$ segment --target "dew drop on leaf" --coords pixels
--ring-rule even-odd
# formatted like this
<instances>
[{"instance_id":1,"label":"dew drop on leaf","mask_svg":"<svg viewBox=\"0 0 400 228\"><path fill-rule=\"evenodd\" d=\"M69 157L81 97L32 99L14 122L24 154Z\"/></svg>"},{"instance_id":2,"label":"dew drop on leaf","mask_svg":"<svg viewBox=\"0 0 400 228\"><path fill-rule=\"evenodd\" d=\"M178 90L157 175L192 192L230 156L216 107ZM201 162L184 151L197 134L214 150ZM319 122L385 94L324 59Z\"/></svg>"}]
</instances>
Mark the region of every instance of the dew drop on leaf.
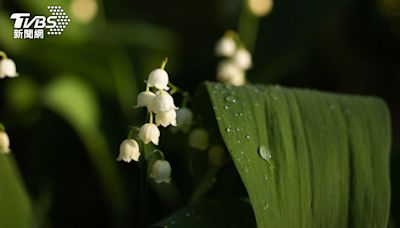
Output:
<instances>
[{"instance_id":1,"label":"dew drop on leaf","mask_svg":"<svg viewBox=\"0 0 400 228\"><path fill-rule=\"evenodd\" d=\"M271 153L269 149L264 145L260 145L258 151L258 152L260 156L263 160L270 161L271 157Z\"/></svg>"}]
</instances>

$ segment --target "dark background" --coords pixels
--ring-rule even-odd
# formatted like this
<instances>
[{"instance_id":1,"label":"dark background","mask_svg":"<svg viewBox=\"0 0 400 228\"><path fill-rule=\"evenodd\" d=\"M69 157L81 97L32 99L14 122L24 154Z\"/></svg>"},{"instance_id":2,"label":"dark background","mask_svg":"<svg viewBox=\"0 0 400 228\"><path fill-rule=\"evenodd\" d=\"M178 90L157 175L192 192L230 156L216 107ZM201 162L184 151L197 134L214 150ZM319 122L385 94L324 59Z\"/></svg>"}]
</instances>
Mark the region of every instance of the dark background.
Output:
<instances>
[{"instance_id":1,"label":"dark background","mask_svg":"<svg viewBox=\"0 0 400 228\"><path fill-rule=\"evenodd\" d=\"M132 109L138 92L144 88L143 82L153 68L158 67L164 56L168 56L170 60L167 67L171 80L179 86L193 93L203 80L215 80L215 71L218 60L214 54L215 41L228 29L236 30L243 1L235 0L160 1L152 0L142 1L110 0L96 1L98 8L97 14L91 21L84 23L71 13L71 1L0 0L0 48L15 60L20 77L13 80L5 79L0 82L0 119L5 123L12 142L12 148L28 190L32 198L38 226L43 227L137 227L139 218L139 169L136 165L114 162L120 142L126 137L129 125L140 125L144 118L142 111ZM347 0L329 1L307 0L281 0L275 2L273 10L268 16L261 18L253 55L254 67L246 74L252 83L277 84L294 87L311 88L342 93L380 96L388 103L392 117L392 149L391 158L392 196L391 225L400 224L399 172L400 158L400 103L400 2L396 0ZM73 20L63 34L57 37L47 37L43 40L13 40L12 35L12 22L8 17L14 12L30 12L36 15L46 14L47 5L61 5ZM83 92L73 86L71 90L77 94L69 99L70 106L59 103L55 105L48 101L53 98L51 91L53 83L65 78L77 80L77 85L83 85ZM164 217L182 203L166 204L154 191L150 190L146 224L151 224ZM84 108L86 91L89 97L87 102L94 106L93 115L88 114L90 110L82 112L83 117L93 121L93 125L83 126L69 114L70 107ZM119 190L109 192L105 191L98 171L109 172L111 186L120 186ZM96 156L97 147L104 152Z\"/></svg>"}]
</instances>

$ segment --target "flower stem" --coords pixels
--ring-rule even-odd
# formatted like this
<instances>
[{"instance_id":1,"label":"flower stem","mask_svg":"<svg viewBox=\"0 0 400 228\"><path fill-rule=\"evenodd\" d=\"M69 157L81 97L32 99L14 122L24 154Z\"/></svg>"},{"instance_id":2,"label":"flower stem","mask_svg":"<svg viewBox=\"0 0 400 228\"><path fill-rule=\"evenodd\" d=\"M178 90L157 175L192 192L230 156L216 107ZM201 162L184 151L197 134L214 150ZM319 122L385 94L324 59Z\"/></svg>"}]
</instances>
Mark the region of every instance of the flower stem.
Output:
<instances>
[{"instance_id":1,"label":"flower stem","mask_svg":"<svg viewBox=\"0 0 400 228\"><path fill-rule=\"evenodd\" d=\"M248 9L246 4L243 0L242 7L239 19L238 30L239 36L240 36L243 43L250 52L252 53L254 50L257 38L259 25L259 17L256 16L251 14Z\"/></svg>"},{"instance_id":2,"label":"flower stem","mask_svg":"<svg viewBox=\"0 0 400 228\"><path fill-rule=\"evenodd\" d=\"M148 112L149 116L149 123L152 124L153 124L153 116L152 112Z\"/></svg>"},{"instance_id":3,"label":"flower stem","mask_svg":"<svg viewBox=\"0 0 400 228\"><path fill-rule=\"evenodd\" d=\"M164 69L168 61L168 57L165 57L164 61L162 63L160 68L163 69Z\"/></svg>"},{"instance_id":4,"label":"flower stem","mask_svg":"<svg viewBox=\"0 0 400 228\"><path fill-rule=\"evenodd\" d=\"M4 132L5 130L5 125L4 127L3 123L0 122L0 132Z\"/></svg>"},{"instance_id":5,"label":"flower stem","mask_svg":"<svg viewBox=\"0 0 400 228\"><path fill-rule=\"evenodd\" d=\"M0 50L0 55L2 58L3 59L7 59L8 58L5 52L1 51Z\"/></svg>"}]
</instances>

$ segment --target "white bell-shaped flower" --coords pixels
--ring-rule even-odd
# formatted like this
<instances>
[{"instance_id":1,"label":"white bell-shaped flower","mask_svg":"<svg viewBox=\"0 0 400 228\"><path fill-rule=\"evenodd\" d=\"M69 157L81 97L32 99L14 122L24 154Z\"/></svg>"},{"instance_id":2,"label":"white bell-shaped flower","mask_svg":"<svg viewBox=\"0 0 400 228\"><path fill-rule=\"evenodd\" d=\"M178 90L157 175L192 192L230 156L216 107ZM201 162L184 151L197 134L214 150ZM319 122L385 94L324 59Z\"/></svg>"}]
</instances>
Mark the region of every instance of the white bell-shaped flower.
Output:
<instances>
[{"instance_id":1,"label":"white bell-shaped flower","mask_svg":"<svg viewBox=\"0 0 400 228\"><path fill-rule=\"evenodd\" d=\"M10 148L10 142L8 134L4 131L0 131L0 153L2 153L6 154L10 152L11 151Z\"/></svg>"},{"instance_id":2,"label":"white bell-shaped flower","mask_svg":"<svg viewBox=\"0 0 400 228\"><path fill-rule=\"evenodd\" d=\"M132 160L137 161L139 161L140 152L138 143L135 140L131 139L127 139L123 141L120 146L120 151L117 161L123 161L128 163L132 161Z\"/></svg>"},{"instance_id":3,"label":"white bell-shaped flower","mask_svg":"<svg viewBox=\"0 0 400 228\"><path fill-rule=\"evenodd\" d=\"M153 165L150 173L150 177L152 177L155 181L156 183L160 183L164 182L166 183L170 183L171 179L171 167L169 162L165 160L157 160Z\"/></svg>"},{"instance_id":4,"label":"white bell-shaped flower","mask_svg":"<svg viewBox=\"0 0 400 228\"><path fill-rule=\"evenodd\" d=\"M18 75L18 73L16 71L16 66L13 60L8 58L0 60L0 78L4 78L7 76L11 78L19 76Z\"/></svg>"},{"instance_id":5,"label":"white bell-shaped flower","mask_svg":"<svg viewBox=\"0 0 400 228\"><path fill-rule=\"evenodd\" d=\"M168 84L169 82L169 78L168 73L163 69L159 68L154 70L149 74L149 77L147 83L150 87L154 87L160 90L169 90Z\"/></svg>"},{"instance_id":6,"label":"white bell-shaped flower","mask_svg":"<svg viewBox=\"0 0 400 228\"><path fill-rule=\"evenodd\" d=\"M192 130L191 133L189 135L189 145L194 148L196 149L203 150L207 149L209 145L209 136L208 132L205 129L199 128Z\"/></svg>"},{"instance_id":7,"label":"white bell-shaped flower","mask_svg":"<svg viewBox=\"0 0 400 228\"><path fill-rule=\"evenodd\" d=\"M217 56L228 57L229 57L233 56L236 50L236 43L233 38L233 37L225 35L219 41L218 40L215 48L215 52Z\"/></svg>"},{"instance_id":8,"label":"white bell-shaped flower","mask_svg":"<svg viewBox=\"0 0 400 228\"><path fill-rule=\"evenodd\" d=\"M221 82L226 84L230 84L236 86L240 86L245 84L245 75L244 70L240 67L234 62L229 60L226 60L221 62L218 66L217 71L217 79Z\"/></svg>"},{"instance_id":9,"label":"white bell-shaped flower","mask_svg":"<svg viewBox=\"0 0 400 228\"><path fill-rule=\"evenodd\" d=\"M176 120L177 114L175 110L176 109L172 109L166 112L159 112L157 113L155 118L155 122L157 126L162 125L163 127L167 127L168 125L177 126L177 124Z\"/></svg>"},{"instance_id":10,"label":"white bell-shaped flower","mask_svg":"<svg viewBox=\"0 0 400 228\"><path fill-rule=\"evenodd\" d=\"M187 108L179 108L181 109L177 110L176 115L177 128L183 132L186 133L190 130L193 120L193 114L191 110Z\"/></svg>"},{"instance_id":11,"label":"white bell-shaped flower","mask_svg":"<svg viewBox=\"0 0 400 228\"><path fill-rule=\"evenodd\" d=\"M172 96L167 92L160 90L161 91L157 91L156 95L153 101L152 110L153 112L157 113L162 112L166 112L171 110L174 109L176 110L178 108L174 105L174 101Z\"/></svg>"},{"instance_id":12,"label":"white bell-shaped flower","mask_svg":"<svg viewBox=\"0 0 400 228\"><path fill-rule=\"evenodd\" d=\"M263 16L267 15L272 9L273 5L273 1L271 0L247 0L247 4L250 11L251 12L255 15L260 17Z\"/></svg>"},{"instance_id":13,"label":"white bell-shaped flower","mask_svg":"<svg viewBox=\"0 0 400 228\"><path fill-rule=\"evenodd\" d=\"M158 128L155 124L149 123L145 123L139 130L139 136L145 144L147 144L151 142L156 145L158 145L159 142L160 132Z\"/></svg>"},{"instance_id":14,"label":"white bell-shaped flower","mask_svg":"<svg viewBox=\"0 0 400 228\"><path fill-rule=\"evenodd\" d=\"M249 69L252 65L252 58L250 53L247 49L243 48L239 48L233 57L235 63L241 68L245 70Z\"/></svg>"},{"instance_id":15,"label":"white bell-shaped flower","mask_svg":"<svg viewBox=\"0 0 400 228\"><path fill-rule=\"evenodd\" d=\"M152 111L152 107L154 99L156 95L153 92L149 91L144 91L140 93L139 93L137 97L137 103L136 107L147 107L148 112L149 111Z\"/></svg>"}]
</instances>

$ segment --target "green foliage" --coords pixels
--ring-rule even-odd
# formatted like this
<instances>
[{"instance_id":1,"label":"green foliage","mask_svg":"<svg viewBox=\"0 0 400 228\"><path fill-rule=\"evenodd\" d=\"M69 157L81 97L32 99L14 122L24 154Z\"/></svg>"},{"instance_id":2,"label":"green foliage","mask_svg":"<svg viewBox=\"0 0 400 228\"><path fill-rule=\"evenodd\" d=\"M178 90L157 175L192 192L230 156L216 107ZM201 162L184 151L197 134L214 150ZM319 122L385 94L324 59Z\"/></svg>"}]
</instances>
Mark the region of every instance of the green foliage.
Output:
<instances>
[{"instance_id":1,"label":"green foliage","mask_svg":"<svg viewBox=\"0 0 400 228\"><path fill-rule=\"evenodd\" d=\"M8 155L0 154L0 206L0 227L27 228L32 227L32 214L31 207L28 196L24 188L13 158L12 155Z\"/></svg>"},{"instance_id":2,"label":"green foliage","mask_svg":"<svg viewBox=\"0 0 400 228\"><path fill-rule=\"evenodd\" d=\"M390 138L389 115L385 104L379 99L371 97L347 96L309 90L291 89L274 86L251 85L240 87L225 86L217 83L206 83L199 95L203 112L203 118L211 113L205 107L206 94L208 93L221 135L229 151L233 161L246 188L259 227L386 227L388 222L390 193L389 182L389 152ZM231 218L225 220L227 225ZM206 126L207 130L213 126Z\"/></svg>"},{"instance_id":3,"label":"green foliage","mask_svg":"<svg viewBox=\"0 0 400 228\"><path fill-rule=\"evenodd\" d=\"M211 99L220 131L249 195L259 227L386 227L388 218L390 193L389 182L389 152L390 138L389 115L385 104L377 98L339 95L308 90L289 89L276 86L260 86L252 85L241 87L232 87L208 82L206 86Z\"/></svg>"}]
</instances>

